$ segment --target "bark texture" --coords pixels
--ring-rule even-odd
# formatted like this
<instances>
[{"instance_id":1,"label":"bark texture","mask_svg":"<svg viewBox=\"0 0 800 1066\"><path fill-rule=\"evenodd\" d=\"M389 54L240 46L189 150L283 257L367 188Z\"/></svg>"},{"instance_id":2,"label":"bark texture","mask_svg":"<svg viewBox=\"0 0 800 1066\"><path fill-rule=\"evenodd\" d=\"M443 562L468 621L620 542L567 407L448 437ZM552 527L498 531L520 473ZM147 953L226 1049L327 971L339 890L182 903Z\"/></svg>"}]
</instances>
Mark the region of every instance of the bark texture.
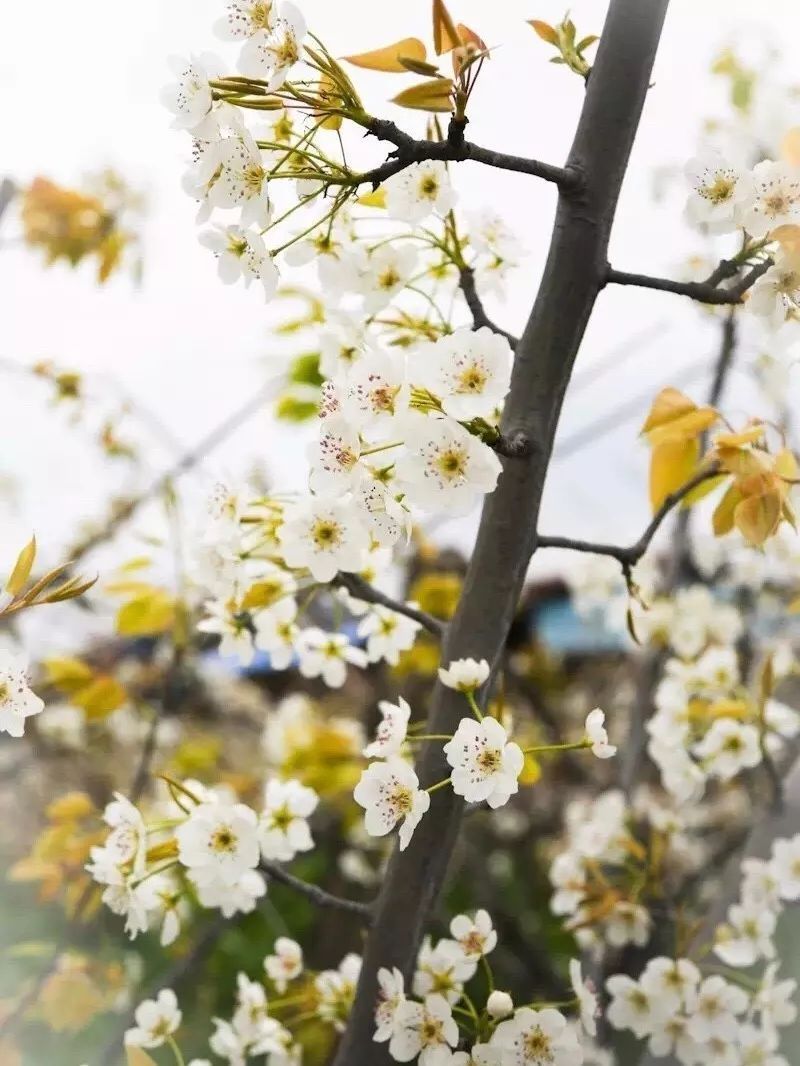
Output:
<instances>
[{"instance_id":1,"label":"bark texture","mask_svg":"<svg viewBox=\"0 0 800 1066\"><path fill-rule=\"evenodd\" d=\"M611 0L567 167L583 177L578 189L561 190L548 258L531 315L518 345L502 429L508 438L523 432L533 444L527 457L507 459L496 489L484 504L479 532L458 611L448 631L442 662L471 655L498 664L536 542L539 508L562 403L585 328L607 274L607 247L616 206L646 95L668 0ZM463 814L464 803L447 788L434 793L430 809L406 852L394 851L377 905L374 924L365 946L363 968L350 1021L333 1066L382 1066L392 1063L385 1046L373 1043L378 968L397 966L409 978L428 918L442 887ZM433 694L429 718L430 733L453 733L467 709L463 696L437 684ZM417 769L424 786L449 775L440 746L429 746Z\"/></svg>"}]
</instances>

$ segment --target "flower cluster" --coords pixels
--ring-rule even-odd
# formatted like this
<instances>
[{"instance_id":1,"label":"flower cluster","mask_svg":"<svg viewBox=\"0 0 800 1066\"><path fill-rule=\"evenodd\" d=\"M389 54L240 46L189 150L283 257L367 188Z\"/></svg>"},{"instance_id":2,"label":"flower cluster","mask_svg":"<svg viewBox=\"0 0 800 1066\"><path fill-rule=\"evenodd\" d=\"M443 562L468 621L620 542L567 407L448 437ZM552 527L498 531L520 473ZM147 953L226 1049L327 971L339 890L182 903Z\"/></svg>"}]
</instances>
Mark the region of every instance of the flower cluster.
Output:
<instances>
[{"instance_id":1,"label":"flower cluster","mask_svg":"<svg viewBox=\"0 0 800 1066\"><path fill-rule=\"evenodd\" d=\"M259 867L262 861L284 863L314 847L308 822L318 803L316 792L296 781L268 780L260 813L220 790L209 790L197 782L170 782L171 799L153 822L147 825L138 809L120 794L105 808L104 819L111 830L102 846L94 847L87 868L95 881L104 887L102 900L113 912L125 917L125 929L132 938L160 923L162 945L175 941L192 899L207 908L219 908L224 917L251 912L268 888Z\"/></svg>"}]
</instances>

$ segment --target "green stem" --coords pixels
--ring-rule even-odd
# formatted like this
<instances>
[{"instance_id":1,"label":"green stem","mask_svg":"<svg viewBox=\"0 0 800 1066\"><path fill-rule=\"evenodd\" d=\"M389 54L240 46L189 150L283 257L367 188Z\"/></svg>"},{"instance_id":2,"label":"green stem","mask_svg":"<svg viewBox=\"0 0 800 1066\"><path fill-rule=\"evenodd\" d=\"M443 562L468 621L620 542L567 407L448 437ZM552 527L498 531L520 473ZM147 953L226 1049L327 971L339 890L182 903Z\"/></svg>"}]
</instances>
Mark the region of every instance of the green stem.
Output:
<instances>
[{"instance_id":1,"label":"green stem","mask_svg":"<svg viewBox=\"0 0 800 1066\"><path fill-rule=\"evenodd\" d=\"M375 446L361 451L360 453L360 457L368 456L374 454L401 446L405 442L401 441L397 441Z\"/></svg>"},{"instance_id":2,"label":"green stem","mask_svg":"<svg viewBox=\"0 0 800 1066\"><path fill-rule=\"evenodd\" d=\"M432 794L440 790L450 784L451 780L449 776L424 790L428 792L428 794Z\"/></svg>"},{"instance_id":3,"label":"green stem","mask_svg":"<svg viewBox=\"0 0 800 1066\"><path fill-rule=\"evenodd\" d=\"M590 742L585 738L579 742L538 746L534 746L524 749L524 754L536 754L563 751L581 750L591 747Z\"/></svg>"},{"instance_id":4,"label":"green stem","mask_svg":"<svg viewBox=\"0 0 800 1066\"><path fill-rule=\"evenodd\" d=\"M185 1060L181 1051L177 1043L173 1037L169 1035L166 1042L172 1051L176 1061L177 1066L185 1066Z\"/></svg>"},{"instance_id":5,"label":"green stem","mask_svg":"<svg viewBox=\"0 0 800 1066\"><path fill-rule=\"evenodd\" d=\"M464 694L473 713L479 721L483 720L484 716L475 699L474 691L470 690L465 692Z\"/></svg>"},{"instance_id":6,"label":"green stem","mask_svg":"<svg viewBox=\"0 0 800 1066\"><path fill-rule=\"evenodd\" d=\"M406 741L436 741L443 740L448 741L453 739L452 735L446 734L419 734L415 735L410 735L406 737Z\"/></svg>"}]
</instances>

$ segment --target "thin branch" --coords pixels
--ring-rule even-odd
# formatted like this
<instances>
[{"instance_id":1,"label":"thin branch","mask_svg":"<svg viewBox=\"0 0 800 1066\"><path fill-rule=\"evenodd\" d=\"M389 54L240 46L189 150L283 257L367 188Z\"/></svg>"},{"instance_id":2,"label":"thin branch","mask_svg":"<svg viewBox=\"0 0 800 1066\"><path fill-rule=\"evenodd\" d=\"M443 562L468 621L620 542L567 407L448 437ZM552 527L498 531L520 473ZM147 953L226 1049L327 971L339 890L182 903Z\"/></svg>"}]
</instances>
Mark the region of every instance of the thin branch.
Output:
<instances>
[{"instance_id":1,"label":"thin branch","mask_svg":"<svg viewBox=\"0 0 800 1066\"><path fill-rule=\"evenodd\" d=\"M368 133L378 139L395 145L395 150L383 164L369 171L355 175L350 179L350 183L358 185L370 182L374 187L413 164L427 160L436 160L457 162L471 160L496 168L538 177L555 184L563 191L577 191L582 185L582 175L577 167L562 168L533 159L508 154L484 148L457 137L442 141L418 140L405 133L393 121L370 118L365 124Z\"/></svg>"},{"instance_id":2,"label":"thin branch","mask_svg":"<svg viewBox=\"0 0 800 1066\"><path fill-rule=\"evenodd\" d=\"M446 628L445 624L431 615L406 603L396 600L377 589L357 574L341 572L335 578L333 584L346 589L351 595L360 600L388 608L417 622L431 633L438 638L442 637Z\"/></svg>"},{"instance_id":3,"label":"thin branch","mask_svg":"<svg viewBox=\"0 0 800 1066\"><path fill-rule=\"evenodd\" d=\"M773 264L773 260L768 258L756 264L733 285L720 288L719 281L731 276L727 270L720 274L720 267L705 281L687 282L622 271L609 267L605 282L625 286L634 286L686 296L701 303L719 305L734 305L742 303L744 295Z\"/></svg>"},{"instance_id":4,"label":"thin branch","mask_svg":"<svg viewBox=\"0 0 800 1066\"><path fill-rule=\"evenodd\" d=\"M294 890L319 906L346 912L358 917L362 922L368 925L372 923L373 917L373 909L371 904L352 900L337 896L316 885L296 877L283 868L280 864L267 860L262 860L259 868L274 880Z\"/></svg>"},{"instance_id":5,"label":"thin branch","mask_svg":"<svg viewBox=\"0 0 800 1066\"><path fill-rule=\"evenodd\" d=\"M473 319L473 327L477 329L484 327L501 336L505 337L512 349L516 349L518 338L505 330L492 321L487 314L477 291L474 271L471 267L465 266L459 271L459 285Z\"/></svg>"},{"instance_id":6,"label":"thin branch","mask_svg":"<svg viewBox=\"0 0 800 1066\"><path fill-rule=\"evenodd\" d=\"M575 551L608 556L618 560L627 579L632 569L644 555L661 525L671 511L693 491L705 482L717 476L720 471L719 465L713 462L698 472L683 485L666 497L654 514L641 536L633 543L627 546L607 544L557 536L541 536L537 538L537 546L541 548L562 548Z\"/></svg>"}]
</instances>

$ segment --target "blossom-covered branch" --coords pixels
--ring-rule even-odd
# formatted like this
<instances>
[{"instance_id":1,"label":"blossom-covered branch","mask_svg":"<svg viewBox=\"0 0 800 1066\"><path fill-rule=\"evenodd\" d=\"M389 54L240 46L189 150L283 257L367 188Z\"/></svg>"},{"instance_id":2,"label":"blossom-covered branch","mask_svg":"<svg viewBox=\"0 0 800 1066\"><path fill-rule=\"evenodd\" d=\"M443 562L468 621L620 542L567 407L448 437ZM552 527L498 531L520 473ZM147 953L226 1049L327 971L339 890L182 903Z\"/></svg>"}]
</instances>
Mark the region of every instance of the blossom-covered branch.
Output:
<instances>
[{"instance_id":1,"label":"blossom-covered branch","mask_svg":"<svg viewBox=\"0 0 800 1066\"><path fill-rule=\"evenodd\" d=\"M668 495L656 511L641 536L634 542L627 546L607 544L560 536L538 536L536 545L541 548L561 548L581 552L609 556L617 560L627 575L645 554L660 526L672 510L702 484L719 475L720 467L712 462L696 473L678 489Z\"/></svg>"},{"instance_id":2,"label":"blossom-covered branch","mask_svg":"<svg viewBox=\"0 0 800 1066\"><path fill-rule=\"evenodd\" d=\"M335 584L345 589L350 595L359 600L387 608L416 622L435 636L441 638L446 628L445 624L431 615L410 604L394 599L373 586L357 573L339 573L335 580Z\"/></svg>"}]
</instances>

